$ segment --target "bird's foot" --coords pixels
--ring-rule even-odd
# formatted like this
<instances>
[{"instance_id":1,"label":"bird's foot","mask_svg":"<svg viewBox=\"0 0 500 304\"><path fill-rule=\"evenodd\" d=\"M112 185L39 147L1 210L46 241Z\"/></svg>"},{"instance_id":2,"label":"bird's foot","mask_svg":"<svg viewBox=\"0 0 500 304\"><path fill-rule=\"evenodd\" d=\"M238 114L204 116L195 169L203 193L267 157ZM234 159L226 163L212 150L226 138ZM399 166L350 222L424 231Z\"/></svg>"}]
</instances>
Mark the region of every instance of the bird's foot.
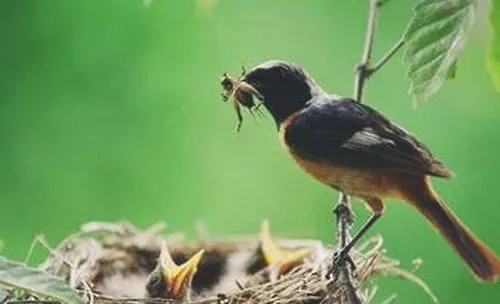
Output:
<instances>
[{"instance_id":1,"label":"bird's foot","mask_svg":"<svg viewBox=\"0 0 500 304\"><path fill-rule=\"evenodd\" d=\"M354 261L350 255L349 254L349 250L345 250L348 248L342 248L344 249L337 250L334 254L332 260L332 262L327 272L327 278L332 278L335 280L337 279L339 275L341 270L345 267L350 267L350 271L354 271L356 270L356 266Z\"/></svg>"}]
</instances>

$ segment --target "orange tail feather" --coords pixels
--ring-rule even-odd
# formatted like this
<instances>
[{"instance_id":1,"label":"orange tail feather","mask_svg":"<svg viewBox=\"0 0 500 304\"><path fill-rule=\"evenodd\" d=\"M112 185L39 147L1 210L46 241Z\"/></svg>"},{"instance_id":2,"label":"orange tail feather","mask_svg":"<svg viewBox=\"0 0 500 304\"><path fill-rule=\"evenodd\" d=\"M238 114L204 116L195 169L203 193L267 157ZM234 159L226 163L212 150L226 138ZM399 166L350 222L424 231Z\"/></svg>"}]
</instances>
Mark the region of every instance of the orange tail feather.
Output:
<instances>
[{"instance_id":1,"label":"orange tail feather","mask_svg":"<svg viewBox=\"0 0 500 304\"><path fill-rule=\"evenodd\" d=\"M495 282L500 276L500 258L478 238L474 235L468 229L437 195L433 190L429 182L425 179L425 187L420 187L419 191L411 191L414 193L408 199L426 218L438 231L442 235L446 238L448 242L455 250L469 267L478 279L482 281Z\"/></svg>"}]
</instances>

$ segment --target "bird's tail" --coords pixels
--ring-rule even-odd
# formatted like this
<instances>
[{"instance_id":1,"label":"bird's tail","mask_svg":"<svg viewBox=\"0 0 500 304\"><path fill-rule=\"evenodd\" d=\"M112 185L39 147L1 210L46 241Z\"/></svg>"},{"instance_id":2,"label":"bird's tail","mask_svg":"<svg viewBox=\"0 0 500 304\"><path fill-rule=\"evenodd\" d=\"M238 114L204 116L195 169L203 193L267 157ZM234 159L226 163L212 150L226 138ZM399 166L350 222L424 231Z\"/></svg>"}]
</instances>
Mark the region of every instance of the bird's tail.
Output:
<instances>
[{"instance_id":1,"label":"bird's tail","mask_svg":"<svg viewBox=\"0 0 500 304\"><path fill-rule=\"evenodd\" d=\"M407 198L416 207L437 230L442 235L446 238L448 242L457 252L479 280L491 282L495 282L500 275L500 258L480 240L474 235L470 231L436 194L433 190L429 182L426 178L424 187L418 187L420 191L415 191ZM411 188L416 189L416 187Z\"/></svg>"}]
</instances>

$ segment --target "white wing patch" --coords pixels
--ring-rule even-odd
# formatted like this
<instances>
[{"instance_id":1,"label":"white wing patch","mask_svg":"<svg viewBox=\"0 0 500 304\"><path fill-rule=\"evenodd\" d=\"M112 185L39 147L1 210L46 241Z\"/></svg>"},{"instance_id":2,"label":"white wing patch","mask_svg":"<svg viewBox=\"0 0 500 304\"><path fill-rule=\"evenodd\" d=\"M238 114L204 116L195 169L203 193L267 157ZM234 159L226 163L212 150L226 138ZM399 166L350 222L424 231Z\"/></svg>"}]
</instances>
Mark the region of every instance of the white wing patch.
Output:
<instances>
[{"instance_id":1,"label":"white wing patch","mask_svg":"<svg viewBox=\"0 0 500 304\"><path fill-rule=\"evenodd\" d=\"M342 147L347 148L357 148L357 149L365 147L369 147L386 144L395 145L395 142L389 139L384 138L375 133L372 128L367 127L355 133L347 140L342 144Z\"/></svg>"}]
</instances>

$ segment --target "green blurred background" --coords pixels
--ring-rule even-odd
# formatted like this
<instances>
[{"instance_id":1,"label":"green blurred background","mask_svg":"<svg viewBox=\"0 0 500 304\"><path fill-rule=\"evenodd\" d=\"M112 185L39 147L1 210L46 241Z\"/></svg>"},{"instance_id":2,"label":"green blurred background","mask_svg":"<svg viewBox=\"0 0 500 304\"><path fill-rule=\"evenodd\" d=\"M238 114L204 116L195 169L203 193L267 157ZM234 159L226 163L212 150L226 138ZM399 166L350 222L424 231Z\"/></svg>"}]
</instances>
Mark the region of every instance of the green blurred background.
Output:
<instances>
[{"instance_id":1,"label":"green blurred background","mask_svg":"<svg viewBox=\"0 0 500 304\"><path fill-rule=\"evenodd\" d=\"M269 216L275 234L293 237L313 237L328 241L331 237L331 205L338 195L310 179L282 152L271 117L256 122L247 116L240 136L234 135L235 119L231 106L220 101L219 75L225 70L238 74L242 64L250 67L270 58L280 58L301 63L326 90L340 94L351 95L353 67L361 55L367 8L366 1L295 1L283 0L157 1L148 6L139 0L25 1L0 0L0 15L0 237L5 243L4 253L11 258L22 259L34 235L43 232L53 244L88 220L127 220L143 227L164 219L172 231L183 231L194 237L194 222L203 220L213 234L256 233L262 219ZM485 22L481 17L458 65L458 78L450 82L427 104L415 110L407 93L408 85L400 58L392 62L370 82L366 97L367 101L419 136L458 176L450 181L437 181L437 188L463 220L496 251L500 253L500 199L497 194L500 174L500 96L493 91L484 67L485 43L488 37ZM495 303L500 301L500 285L479 285L447 245L414 210L404 204L390 204L385 218L371 232L384 234L388 252L409 268L414 258L423 258L424 264L419 273L444 303ZM411 14L411 1L394 1L383 10L375 50L379 56L398 38ZM396 291L399 296L397 303L426 303L430 300L412 283L386 278L380 296ZM355 205L359 223L368 215L361 204Z\"/></svg>"}]
</instances>

